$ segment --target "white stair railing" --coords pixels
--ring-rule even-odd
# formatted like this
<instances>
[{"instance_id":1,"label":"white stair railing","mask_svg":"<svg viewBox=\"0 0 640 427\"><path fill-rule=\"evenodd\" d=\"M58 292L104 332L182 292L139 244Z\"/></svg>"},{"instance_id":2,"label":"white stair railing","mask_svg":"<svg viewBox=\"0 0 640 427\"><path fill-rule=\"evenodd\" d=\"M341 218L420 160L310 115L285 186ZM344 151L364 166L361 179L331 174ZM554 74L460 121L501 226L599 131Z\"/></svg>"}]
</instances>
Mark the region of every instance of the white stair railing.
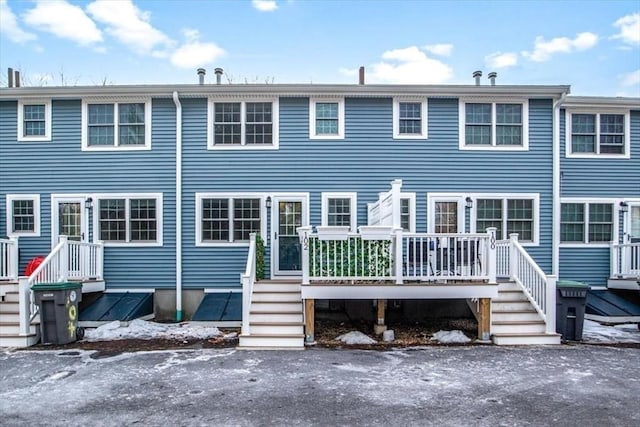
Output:
<instances>
[{"instance_id":1,"label":"white stair railing","mask_svg":"<svg viewBox=\"0 0 640 427\"><path fill-rule=\"evenodd\" d=\"M547 333L555 333L556 325L556 276L546 275L518 241L518 234L511 234L509 242L510 253L509 254L509 279L522 287L526 295L536 310L542 317L546 325L545 329Z\"/></svg>"},{"instance_id":2,"label":"white stair railing","mask_svg":"<svg viewBox=\"0 0 640 427\"><path fill-rule=\"evenodd\" d=\"M256 271L256 233L250 233L250 241L245 272L241 274L241 280L243 293L242 316L242 322L241 331L242 335L249 335L250 329L250 309L252 298L253 288L255 283Z\"/></svg>"},{"instance_id":3,"label":"white stair railing","mask_svg":"<svg viewBox=\"0 0 640 427\"><path fill-rule=\"evenodd\" d=\"M0 239L0 280L15 281L18 277L18 239L15 237L7 239Z\"/></svg>"},{"instance_id":4,"label":"white stair railing","mask_svg":"<svg viewBox=\"0 0 640 427\"><path fill-rule=\"evenodd\" d=\"M635 242L625 244L611 243L610 256L610 266L611 270L610 275L611 278L640 278L640 242Z\"/></svg>"},{"instance_id":5,"label":"white stair railing","mask_svg":"<svg viewBox=\"0 0 640 427\"><path fill-rule=\"evenodd\" d=\"M497 273L497 277L504 278L510 277L510 263L509 259L510 251L510 240L501 240L496 242L496 251Z\"/></svg>"}]
</instances>

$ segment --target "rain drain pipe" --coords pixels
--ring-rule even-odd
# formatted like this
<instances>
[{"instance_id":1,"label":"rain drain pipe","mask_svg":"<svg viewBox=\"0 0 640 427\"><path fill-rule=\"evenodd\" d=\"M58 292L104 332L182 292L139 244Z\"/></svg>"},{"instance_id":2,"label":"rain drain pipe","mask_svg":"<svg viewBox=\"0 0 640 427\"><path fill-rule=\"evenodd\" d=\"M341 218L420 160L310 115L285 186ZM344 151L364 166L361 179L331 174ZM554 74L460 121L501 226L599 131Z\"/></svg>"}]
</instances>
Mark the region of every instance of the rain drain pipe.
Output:
<instances>
[{"instance_id":1,"label":"rain drain pipe","mask_svg":"<svg viewBox=\"0 0 640 427\"><path fill-rule=\"evenodd\" d=\"M179 98L178 91L173 91L173 100L176 107L176 187L175 191L176 227L176 317L176 322L180 322L183 320L182 297L182 107Z\"/></svg>"},{"instance_id":2,"label":"rain drain pipe","mask_svg":"<svg viewBox=\"0 0 640 427\"><path fill-rule=\"evenodd\" d=\"M560 159L560 109L568 94L568 90L561 94L560 98L553 103L553 120L552 163L553 176L552 183L553 203L552 210L552 275L559 276L559 256L561 209L561 182Z\"/></svg>"}]
</instances>

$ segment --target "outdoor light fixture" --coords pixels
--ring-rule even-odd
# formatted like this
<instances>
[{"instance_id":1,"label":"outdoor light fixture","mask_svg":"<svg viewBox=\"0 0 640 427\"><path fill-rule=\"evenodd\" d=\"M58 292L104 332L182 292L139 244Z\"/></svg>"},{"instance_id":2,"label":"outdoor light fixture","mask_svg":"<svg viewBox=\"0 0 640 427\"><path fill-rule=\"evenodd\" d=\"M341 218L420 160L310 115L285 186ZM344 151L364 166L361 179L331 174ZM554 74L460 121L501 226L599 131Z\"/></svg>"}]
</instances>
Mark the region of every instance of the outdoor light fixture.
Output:
<instances>
[{"instance_id":1,"label":"outdoor light fixture","mask_svg":"<svg viewBox=\"0 0 640 427\"><path fill-rule=\"evenodd\" d=\"M473 205L473 199L472 201L471 197L466 197L465 202L465 206L467 209L471 209Z\"/></svg>"},{"instance_id":2,"label":"outdoor light fixture","mask_svg":"<svg viewBox=\"0 0 640 427\"><path fill-rule=\"evenodd\" d=\"M88 198L84 200L86 201L84 203L85 209L92 209L93 198L89 197Z\"/></svg>"},{"instance_id":3,"label":"outdoor light fixture","mask_svg":"<svg viewBox=\"0 0 640 427\"><path fill-rule=\"evenodd\" d=\"M619 205L620 207L620 211L624 213L628 212L628 204L626 202L622 201L621 201Z\"/></svg>"},{"instance_id":4,"label":"outdoor light fixture","mask_svg":"<svg viewBox=\"0 0 640 427\"><path fill-rule=\"evenodd\" d=\"M266 199L266 206L267 208L271 208L272 204L271 198L269 195Z\"/></svg>"}]
</instances>

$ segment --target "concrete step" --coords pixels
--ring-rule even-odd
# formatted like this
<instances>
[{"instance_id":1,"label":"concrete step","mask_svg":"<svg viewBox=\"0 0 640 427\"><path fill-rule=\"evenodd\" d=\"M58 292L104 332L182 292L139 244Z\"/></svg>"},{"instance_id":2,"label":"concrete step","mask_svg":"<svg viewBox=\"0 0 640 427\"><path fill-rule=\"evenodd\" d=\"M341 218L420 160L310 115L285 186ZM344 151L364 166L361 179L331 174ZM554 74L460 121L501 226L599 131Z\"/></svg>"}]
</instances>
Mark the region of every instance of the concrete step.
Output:
<instances>
[{"instance_id":1,"label":"concrete step","mask_svg":"<svg viewBox=\"0 0 640 427\"><path fill-rule=\"evenodd\" d=\"M19 322L19 313L16 309L16 311L11 311L3 309L0 313L0 323L8 323Z\"/></svg>"},{"instance_id":2,"label":"concrete step","mask_svg":"<svg viewBox=\"0 0 640 427\"><path fill-rule=\"evenodd\" d=\"M302 311L286 312L264 312L251 310L250 315L250 323L257 322L303 322L303 315Z\"/></svg>"},{"instance_id":3,"label":"concrete step","mask_svg":"<svg viewBox=\"0 0 640 427\"><path fill-rule=\"evenodd\" d=\"M7 302L9 303L13 302L17 303L19 300L19 292L15 291L10 291L12 292L7 292L4 296L3 302Z\"/></svg>"},{"instance_id":4,"label":"concrete step","mask_svg":"<svg viewBox=\"0 0 640 427\"><path fill-rule=\"evenodd\" d=\"M500 282L498 286L498 291L518 291L523 290L521 286L514 282Z\"/></svg>"},{"instance_id":5,"label":"concrete step","mask_svg":"<svg viewBox=\"0 0 640 427\"><path fill-rule=\"evenodd\" d=\"M258 291L261 292L300 292L300 283L256 283L254 286L254 292Z\"/></svg>"},{"instance_id":6,"label":"concrete step","mask_svg":"<svg viewBox=\"0 0 640 427\"><path fill-rule=\"evenodd\" d=\"M491 313L491 317L492 321L533 321L542 320L539 314L535 309L515 310L497 310L493 309Z\"/></svg>"},{"instance_id":7,"label":"concrete step","mask_svg":"<svg viewBox=\"0 0 640 427\"><path fill-rule=\"evenodd\" d=\"M39 340L39 334L34 333L25 336L21 336L14 334L0 333L0 347L28 347L36 344Z\"/></svg>"},{"instance_id":8,"label":"concrete step","mask_svg":"<svg viewBox=\"0 0 640 427\"><path fill-rule=\"evenodd\" d=\"M492 340L495 345L557 345L561 344L560 334L532 333L509 334L509 333L492 334Z\"/></svg>"},{"instance_id":9,"label":"concrete step","mask_svg":"<svg viewBox=\"0 0 640 427\"><path fill-rule=\"evenodd\" d=\"M509 311L513 310L517 311L522 310L529 310L534 308L529 301L517 300L508 300L498 301L492 300L491 306L493 311Z\"/></svg>"},{"instance_id":10,"label":"concrete step","mask_svg":"<svg viewBox=\"0 0 640 427\"><path fill-rule=\"evenodd\" d=\"M251 307L251 311L268 312L276 313L283 312L302 312L303 308L301 301L291 302L267 301L252 301Z\"/></svg>"},{"instance_id":11,"label":"concrete step","mask_svg":"<svg viewBox=\"0 0 640 427\"><path fill-rule=\"evenodd\" d=\"M507 300L512 301L516 300L519 301L528 301L528 299L524 292L520 290L508 290L500 291L499 289L497 298L493 301L503 301Z\"/></svg>"},{"instance_id":12,"label":"concrete step","mask_svg":"<svg viewBox=\"0 0 640 427\"><path fill-rule=\"evenodd\" d=\"M18 335L20 331L20 326L18 320L10 322L0 322L0 334ZM30 333L36 333L39 329L39 322L33 322L30 327Z\"/></svg>"},{"instance_id":13,"label":"concrete step","mask_svg":"<svg viewBox=\"0 0 640 427\"><path fill-rule=\"evenodd\" d=\"M511 334L534 333L544 333L546 328L546 324L540 320L538 321L493 321L491 325L491 330L493 334L504 334L502 333Z\"/></svg>"},{"instance_id":14,"label":"concrete step","mask_svg":"<svg viewBox=\"0 0 640 427\"><path fill-rule=\"evenodd\" d=\"M257 335L254 334L250 335L240 335L238 349L266 350L281 349L304 349L304 334L279 335L265 334L261 334Z\"/></svg>"},{"instance_id":15,"label":"concrete step","mask_svg":"<svg viewBox=\"0 0 640 427\"><path fill-rule=\"evenodd\" d=\"M304 334L304 324L301 322L290 322L280 321L278 322L251 322L249 328L249 333L251 336L258 335L263 335L284 336L296 334Z\"/></svg>"},{"instance_id":16,"label":"concrete step","mask_svg":"<svg viewBox=\"0 0 640 427\"><path fill-rule=\"evenodd\" d=\"M17 282L0 282L0 296L1 296L9 292L18 292L19 288L19 286Z\"/></svg>"},{"instance_id":17,"label":"concrete step","mask_svg":"<svg viewBox=\"0 0 640 427\"><path fill-rule=\"evenodd\" d=\"M289 302L301 302L301 291L289 291L267 292L263 292L254 290L252 297L252 301L256 301L261 302L266 301Z\"/></svg>"}]
</instances>

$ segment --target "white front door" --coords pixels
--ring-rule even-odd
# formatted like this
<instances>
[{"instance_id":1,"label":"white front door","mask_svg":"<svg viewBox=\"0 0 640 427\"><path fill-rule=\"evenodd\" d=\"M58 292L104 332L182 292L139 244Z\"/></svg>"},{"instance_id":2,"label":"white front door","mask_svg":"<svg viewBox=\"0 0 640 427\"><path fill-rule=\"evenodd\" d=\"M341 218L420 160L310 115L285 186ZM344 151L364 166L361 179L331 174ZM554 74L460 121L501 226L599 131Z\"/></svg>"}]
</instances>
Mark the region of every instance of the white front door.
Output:
<instances>
[{"instance_id":1,"label":"white front door","mask_svg":"<svg viewBox=\"0 0 640 427\"><path fill-rule=\"evenodd\" d=\"M627 213L626 224L626 230L627 241L622 243L630 243L640 242L640 202L628 202L629 208Z\"/></svg>"},{"instance_id":2,"label":"white front door","mask_svg":"<svg viewBox=\"0 0 640 427\"><path fill-rule=\"evenodd\" d=\"M297 228L308 224L308 197L304 196L297 196L277 195L273 197L272 220L271 232L272 276L300 276L302 267L301 264L301 248Z\"/></svg>"},{"instance_id":3,"label":"white front door","mask_svg":"<svg viewBox=\"0 0 640 427\"><path fill-rule=\"evenodd\" d=\"M52 196L52 248L58 244L60 235L66 235L70 241L75 241L88 242L88 214L84 206L85 197L76 197ZM86 248L73 246L69 248L69 273L70 277L78 276L87 257Z\"/></svg>"}]
</instances>

